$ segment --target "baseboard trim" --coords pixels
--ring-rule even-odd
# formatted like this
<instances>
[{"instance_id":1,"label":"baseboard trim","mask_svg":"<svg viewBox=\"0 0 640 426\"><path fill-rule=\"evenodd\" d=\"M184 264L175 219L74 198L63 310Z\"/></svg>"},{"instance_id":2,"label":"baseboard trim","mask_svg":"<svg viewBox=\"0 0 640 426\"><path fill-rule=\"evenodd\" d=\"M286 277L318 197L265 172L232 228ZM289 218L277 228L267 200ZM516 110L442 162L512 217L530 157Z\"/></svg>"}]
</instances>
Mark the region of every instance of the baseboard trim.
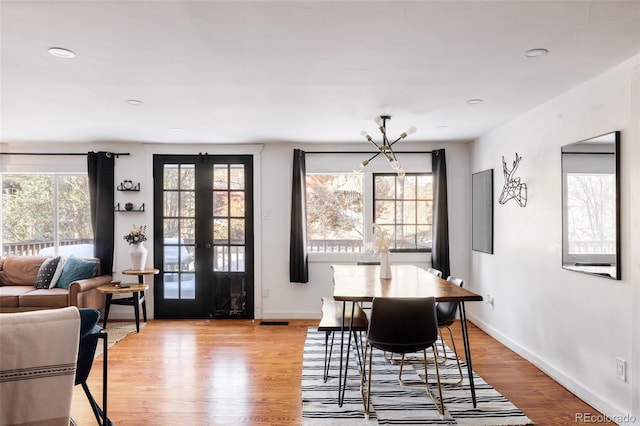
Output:
<instances>
[{"instance_id":1,"label":"baseboard trim","mask_svg":"<svg viewBox=\"0 0 640 426\"><path fill-rule=\"evenodd\" d=\"M594 393L581 384L554 367L541 358L526 349L474 315L468 315L468 320L490 336L516 353L520 356L528 361L579 398L620 425L631 425L636 424L630 411L626 412L609 401ZM628 423L625 419L629 419Z\"/></svg>"}]
</instances>

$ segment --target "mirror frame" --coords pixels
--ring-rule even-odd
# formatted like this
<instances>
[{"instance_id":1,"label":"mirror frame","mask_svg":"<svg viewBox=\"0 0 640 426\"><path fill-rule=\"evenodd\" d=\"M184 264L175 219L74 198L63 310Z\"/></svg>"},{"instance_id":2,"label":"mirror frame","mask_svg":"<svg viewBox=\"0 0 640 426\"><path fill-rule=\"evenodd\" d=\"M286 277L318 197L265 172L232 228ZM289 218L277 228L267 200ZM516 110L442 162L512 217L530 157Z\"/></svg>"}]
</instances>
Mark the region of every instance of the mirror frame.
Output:
<instances>
[{"instance_id":1,"label":"mirror frame","mask_svg":"<svg viewBox=\"0 0 640 426\"><path fill-rule=\"evenodd\" d=\"M615 280L621 280L621 238L620 215L620 131L613 131L591 138L566 145L561 147L561 173L562 195L561 205L562 215L562 268L564 269ZM566 259L567 253L566 254L568 240L567 229L567 195L565 165L566 158L563 154L571 152L565 150L580 144L593 143L610 135L613 136L615 171L615 175L614 179L615 187L615 265L613 265L609 262L582 262Z\"/></svg>"}]
</instances>

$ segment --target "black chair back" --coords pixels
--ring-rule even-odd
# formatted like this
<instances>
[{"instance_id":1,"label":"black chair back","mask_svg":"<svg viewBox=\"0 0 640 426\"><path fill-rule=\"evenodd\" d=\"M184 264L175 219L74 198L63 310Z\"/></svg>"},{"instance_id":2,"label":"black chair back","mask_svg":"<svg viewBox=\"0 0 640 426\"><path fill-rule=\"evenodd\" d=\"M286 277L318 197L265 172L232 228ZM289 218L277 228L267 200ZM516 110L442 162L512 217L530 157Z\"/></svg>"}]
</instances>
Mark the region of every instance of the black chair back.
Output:
<instances>
[{"instance_id":1,"label":"black chair back","mask_svg":"<svg viewBox=\"0 0 640 426\"><path fill-rule=\"evenodd\" d=\"M437 317L439 327L448 326L454 323L457 315L458 303L454 302L439 302L436 307ZM462 279L450 276L446 280L463 288L464 282Z\"/></svg>"},{"instance_id":2,"label":"black chair back","mask_svg":"<svg viewBox=\"0 0 640 426\"><path fill-rule=\"evenodd\" d=\"M367 339L371 346L381 350L396 353L408 353L418 351L430 346L437 340L438 333L435 306L435 301L434 297L422 298L383 298L373 299L371 315Z\"/></svg>"}]
</instances>

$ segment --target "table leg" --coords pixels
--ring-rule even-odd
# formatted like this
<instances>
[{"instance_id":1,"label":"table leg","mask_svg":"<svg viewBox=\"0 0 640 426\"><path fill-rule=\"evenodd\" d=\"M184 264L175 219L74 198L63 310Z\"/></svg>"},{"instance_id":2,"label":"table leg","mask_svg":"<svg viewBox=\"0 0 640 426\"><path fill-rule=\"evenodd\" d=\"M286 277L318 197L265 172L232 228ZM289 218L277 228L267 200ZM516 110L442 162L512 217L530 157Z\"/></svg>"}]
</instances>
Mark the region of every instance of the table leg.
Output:
<instances>
[{"instance_id":1,"label":"table leg","mask_svg":"<svg viewBox=\"0 0 640 426\"><path fill-rule=\"evenodd\" d=\"M110 307L111 302L112 298L112 294L108 293L106 294L105 311L105 312L103 320L103 328L106 328Z\"/></svg>"},{"instance_id":2,"label":"table leg","mask_svg":"<svg viewBox=\"0 0 640 426\"><path fill-rule=\"evenodd\" d=\"M345 362L344 383L342 381L342 362L344 339L343 341L344 333L344 322L346 307L346 302L343 302L343 312L341 324L341 359L339 383L338 396L338 405L342 407L346 390L348 367L349 358L350 352L350 346L351 338L353 327L353 319L355 311L355 302L351 302L352 304L352 308L349 326L348 331L348 338L346 356Z\"/></svg>"},{"instance_id":3,"label":"table leg","mask_svg":"<svg viewBox=\"0 0 640 426\"><path fill-rule=\"evenodd\" d=\"M143 297L142 298L143 318L145 323L147 322L146 300L146 293L144 292L143 291L141 295ZM144 276L142 275L138 275L138 283L140 284L144 284Z\"/></svg>"},{"instance_id":4,"label":"table leg","mask_svg":"<svg viewBox=\"0 0 640 426\"><path fill-rule=\"evenodd\" d=\"M477 404L474 381L471 357L471 353L469 341L467 321L466 316L466 312L464 302L460 302L459 304L461 320L462 334L463 340L469 380L471 393L472 397L473 407L476 408Z\"/></svg>"},{"instance_id":5,"label":"table leg","mask_svg":"<svg viewBox=\"0 0 640 426\"><path fill-rule=\"evenodd\" d=\"M136 325L136 332L140 333L139 332L139 292L134 291L133 293L132 291L133 297L133 301L135 317Z\"/></svg>"},{"instance_id":6,"label":"table leg","mask_svg":"<svg viewBox=\"0 0 640 426\"><path fill-rule=\"evenodd\" d=\"M145 323L147 322L147 318L146 301L146 291L142 291L141 293L140 291L142 303L142 307L143 319Z\"/></svg>"}]
</instances>

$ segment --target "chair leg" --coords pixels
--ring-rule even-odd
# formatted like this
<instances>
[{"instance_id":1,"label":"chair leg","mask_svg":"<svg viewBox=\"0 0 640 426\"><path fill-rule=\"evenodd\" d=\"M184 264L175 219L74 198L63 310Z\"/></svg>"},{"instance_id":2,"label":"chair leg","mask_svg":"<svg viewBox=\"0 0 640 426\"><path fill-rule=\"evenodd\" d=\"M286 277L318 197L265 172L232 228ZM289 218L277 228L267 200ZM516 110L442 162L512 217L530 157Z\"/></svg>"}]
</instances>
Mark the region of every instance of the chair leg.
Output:
<instances>
[{"instance_id":1,"label":"chair leg","mask_svg":"<svg viewBox=\"0 0 640 426\"><path fill-rule=\"evenodd\" d=\"M455 385L460 384L463 380L463 378L461 366L455 343L453 336L452 331L449 327L446 327L449 332L455 357L457 363L457 367L459 372L459 376L458 380L450 382L443 382L441 383ZM453 360L454 358L447 357L446 352L444 340L442 333L442 328L439 329L441 343L443 354L441 361L439 359L439 353L437 348L437 344L433 345L435 346L434 354L436 358L438 364L444 364L447 359Z\"/></svg>"},{"instance_id":2,"label":"chair leg","mask_svg":"<svg viewBox=\"0 0 640 426\"><path fill-rule=\"evenodd\" d=\"M437 362L433 362L436 369L436 375L438 387L439 399L440 403L437 402L430 388L428 379L427 358L426 348L424 351L425 384L427 392L430 397L436 406L440 414L443 415L445 411L444 406L444 402L443 398L439 372L439 367ZM436 348L434 342L433 349L435 353Z\"/></svg>"},{"instance_id":3,"label":"chair leg","mask_svg":"<svg viewBox=\"0 0 640 426\"><path fill-rule=\"evenodd\" d=\"M104 414L102 410L97 403L91 393L86 383L87 382L82 382L81 385L89 402L97 421L99 426L114 426L110 419L106 419L107 424L105 425L103 420Z\"/></svg>"}]
</instances>

